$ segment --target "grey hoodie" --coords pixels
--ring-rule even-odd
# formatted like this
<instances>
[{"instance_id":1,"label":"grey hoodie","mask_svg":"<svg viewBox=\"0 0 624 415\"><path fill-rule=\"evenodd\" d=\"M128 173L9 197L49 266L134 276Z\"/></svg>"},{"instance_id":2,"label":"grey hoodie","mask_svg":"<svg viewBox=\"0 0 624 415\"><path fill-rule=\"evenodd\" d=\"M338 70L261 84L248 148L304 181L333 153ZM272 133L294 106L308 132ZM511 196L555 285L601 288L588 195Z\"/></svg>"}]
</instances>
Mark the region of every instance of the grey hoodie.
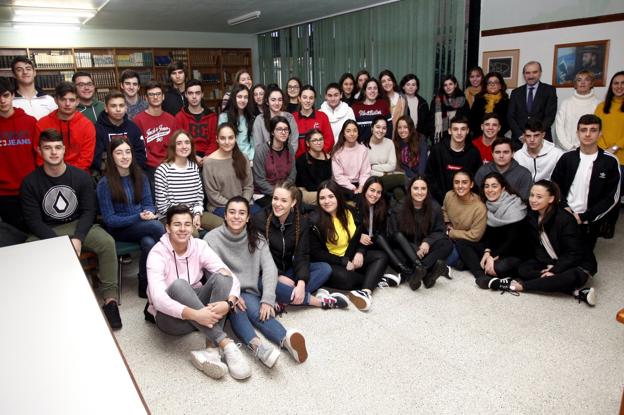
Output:
<instances>
[{"instance_id":1,"label":"grey hoodie","mask_svg":"<svg viewBox=\"0 0 624 415\"><path fill-rule=\"evenodd\" d=\"M511 159L511 166L502 174L514 191L518 193L522 200L528 200L530 189L533 183L533 179L529 170L518 163L515 159ZM494 162L490 162L481 166L475 175L475 183L477 187L482 188L483 186L483 181L486 175L492 172L500 172Z\"/></svg>"}]
</instances>

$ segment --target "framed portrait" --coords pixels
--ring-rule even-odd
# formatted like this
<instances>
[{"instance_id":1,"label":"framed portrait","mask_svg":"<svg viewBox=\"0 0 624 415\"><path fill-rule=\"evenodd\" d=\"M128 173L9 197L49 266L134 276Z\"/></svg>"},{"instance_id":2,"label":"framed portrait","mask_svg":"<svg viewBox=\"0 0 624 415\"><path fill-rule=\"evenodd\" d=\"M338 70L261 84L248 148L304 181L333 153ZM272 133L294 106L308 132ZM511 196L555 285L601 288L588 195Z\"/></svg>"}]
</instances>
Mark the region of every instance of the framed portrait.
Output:
<instances>
[{"instance_id":1,"label":"framed portrait","mask_svg":"<svg viewBox=\"0 0 624 415\"><path fill-rule=\"evenodd\" d=\"M497 72L501 73L508 88L516 88L518 85L518 74L520 49L510 49L512 50L488 51L483 51L482 66L485 73L492 72Z\"/></svg>"},{"instance_id":2,"label":"framed portrait","mask_svg":"<svg viewBox=\"0 0 624 415\"><path fill-rule=\"evenodd\" d=\"M583 42L564 44L558 44L554 46L554 55L552 84L556 87L573 87L575 76L580 70L590 70L594 75L595 79L594 86L606 86L606 80L609 45L609 40L598 40L596 41Z\"/></svg>"}]
</instances>

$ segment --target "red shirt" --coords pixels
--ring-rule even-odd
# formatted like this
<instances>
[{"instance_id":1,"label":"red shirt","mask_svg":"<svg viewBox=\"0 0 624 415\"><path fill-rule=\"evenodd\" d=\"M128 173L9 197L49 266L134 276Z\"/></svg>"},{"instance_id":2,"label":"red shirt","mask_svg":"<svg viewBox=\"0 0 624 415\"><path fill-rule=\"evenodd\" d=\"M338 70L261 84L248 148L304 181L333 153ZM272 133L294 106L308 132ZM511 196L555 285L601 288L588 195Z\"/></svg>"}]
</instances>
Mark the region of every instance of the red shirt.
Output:
<instances>
[{"instance_id":1,"label":"red shirt","mask_svg":"<svg viewBox=\"0 0 624 415\"><path fill-rule=\"evenodd\" d=\"M202 114L193 114L189 113L187 108L184 108L175 115L178 128L182 129L188 132L191 138L195 140L195 149L200 157L208 155L217 150L218 146L216 141L217 123L217 117L215 113L206 109Z\"/></svg>"},{"instance_id":2,"label":"red shirt","mask_svg":"<svg viewBox=\"0 0 624 415\"><path fill-rule=\"evenodd\" d=\"M296 122L299 133L299 140L298 149L296 153L296 158L305 153L307 150L305 143L305 137L308 131L314 128L320 129L324 139L323 151L326 153L330 153L334 145L334 137L329 120L326 114L320 111L313 110L309 117L302 115L298 112L292 113Z\"/></svg>"},{"instance_id":3,"label":"red shirt","mask_svg":"<svg viewBox=\"0 0 624 415\"><path fill-rule=\"evenodd\" d=\"M485 164L492 161L493 159L491 146L486 146L483 142L483 137L481 136L472 141L473 146L478 149L479 153L480 153L483 164Z\"/></svg>"},{"instance_id":4,"label":"red shirt","mask_svg":"<svg viewBox=\"0 0 624 415\"><path fill-rule=\"evenodd\" d=\"M7 118L0 117L0 196L18 196L20 188L23 178L33 171L36 167L36 153L34 145L34 139L36 135L36 118L26 114L24 110L20 108L14 108L14 114Z\"/></svg>"},{"instance_id":5,"label":"red shirt","mask_svg":"<svg viewBox=\"0 0 624 415\"><path fill-rule=\"evenodd\" d=\"M164 111L158 116L154 116L144 111L135 116L133 121L140 129L144 138L146 149L147 160L146 165L153 168L157 167L165 160L167 153L167 148L170 137L177 129L177 121L172 115Z\"/></svg>"}]
</instances>

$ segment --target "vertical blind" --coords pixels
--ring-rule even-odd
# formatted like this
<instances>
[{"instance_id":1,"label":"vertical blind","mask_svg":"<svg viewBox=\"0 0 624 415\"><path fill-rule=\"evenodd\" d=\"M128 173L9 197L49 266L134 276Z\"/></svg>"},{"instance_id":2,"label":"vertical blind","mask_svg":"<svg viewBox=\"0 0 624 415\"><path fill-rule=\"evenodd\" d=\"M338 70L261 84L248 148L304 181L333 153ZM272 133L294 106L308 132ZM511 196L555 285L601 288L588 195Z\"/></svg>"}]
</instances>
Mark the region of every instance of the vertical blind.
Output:
<instances>
[{"instance_id":1,"label":"vertical blind","mask_svg":"<svg viewBox=\"0 0 624 415\"><path fill-rule=\"evenodd\" d=\"M289 77L297 76L305 83L310 83L320 89L331 82L337 81L344 72L356 73L363 68L376 77L381 70L388 69L393 71L399 81L404 74L415 73L421 81L420 94L427 98L431 98L445 74L454 74L463 86L465 71L469 0L403 0L398 2L283 29L258 35L260 79L265 84L274 82L284 88Z\"/></svg>"}]
</instances>

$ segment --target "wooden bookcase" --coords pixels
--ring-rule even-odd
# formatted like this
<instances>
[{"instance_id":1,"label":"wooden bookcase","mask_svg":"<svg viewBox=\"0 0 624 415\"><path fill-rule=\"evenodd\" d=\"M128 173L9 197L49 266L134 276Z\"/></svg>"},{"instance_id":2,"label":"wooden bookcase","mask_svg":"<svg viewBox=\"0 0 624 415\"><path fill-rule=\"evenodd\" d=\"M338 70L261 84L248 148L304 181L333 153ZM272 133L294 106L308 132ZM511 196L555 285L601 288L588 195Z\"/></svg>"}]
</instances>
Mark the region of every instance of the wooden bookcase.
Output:
<instances>
[{"instance_id":1,"label":"wooden bookcase","mask_svg":"<svg viewBox=\"0 0 624 415\"><path fill-rule=\"evenodd\" d=\"M100 47L90 48L0 48L0 76L11 77L10 62L16 56L28 55L36 65L38 86L46 91L52 91L57 83L64 80L70 81L74 72L79 70L88 72L92 75L100 100L113 88L119 88L119 76L126 69L132 69L138 72L143 84L153 79L167 85L167 66L173 61L180 60L184 62L187 69L187 79L195 78L202 81L205 100L210 107L217 107L224 93L231 87L235 73L242 69L252 74L251 49L180 48L128 48Z\"/></svg>"}]
</instances>

